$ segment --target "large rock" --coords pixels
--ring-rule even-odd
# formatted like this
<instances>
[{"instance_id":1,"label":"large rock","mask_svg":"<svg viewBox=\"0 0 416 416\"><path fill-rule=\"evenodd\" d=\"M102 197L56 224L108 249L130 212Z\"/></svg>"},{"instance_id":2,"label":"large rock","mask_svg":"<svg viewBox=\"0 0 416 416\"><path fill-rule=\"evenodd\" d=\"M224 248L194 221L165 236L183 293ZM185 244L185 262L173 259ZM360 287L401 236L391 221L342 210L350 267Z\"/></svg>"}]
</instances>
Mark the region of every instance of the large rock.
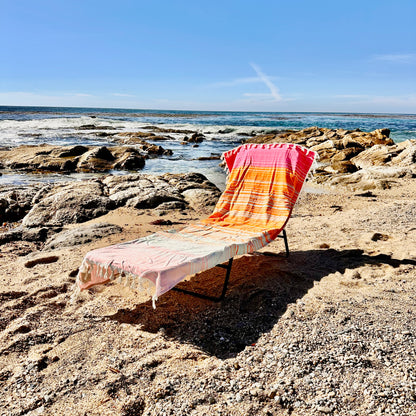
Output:
<instances>
[{"instance_id":1,"label":"large rock","mask_svg":"<svg viewBox=\"0 0 416 416\"><path fill-rule=\"evenodd\" d=\"M104 179L104 184L108 187L109 197L118 206L129 206L137 208L155 208L168 202L179 202L187 204L192 197L185 193L187 190L194 190L194 194L205 194L205 199L201 197L197 201L195 196L192 201L191 207L197 210L201 209L208 204L211 208L213 203L208 201L214 201L215 204L220 194L219 189L202 175L195 173L188 174L167 174L159 176L142 174L115 176L110 176Z\"/></svg>"},{"instance_id":2,"label":"large rock","mask_svg":"<svg viewBox=\"0 0 416 416\"><path fill-rule=\"evenodd\" d=\"M117 138L119 143L134 145L139 148L141 152L150 158L163 155L168 156L173 154L172 150L163 148L162 146L148 143L144 138L149 139L153 141L159 141L174 140L174 138L170 136L157 136L153 133L147 132L124 132L118 134Z\"/></svg>"},{"instance_id":3,"label":"large rock","mask_svg":"<svg viewBox=\"0 0 416 416\"><path fill-rule=\"evenodd\" d=\"M7 222L18 221L22 219L32 207L33 201L43 187L38 184L30 186L6 186L0 189L0 218L1 222Z\"/></svg>"},{"instance_id":4,"label":"large rock","mask_svg":"<svg viewBox=\"0 0 416 416\"><path fill-rule=\"evenodd\" d=\"M373 166L381 166L385 165L390 161L392 157L392 153L391 149L387 146L379 145L375 145L361 152L350 160L356 166L361 169Z\"/></svg>"},{"instance_id":5,"label":"large rock","mask_svg":"<svg viewBox=\"0 0 416 416\"><path fill-rule=\"evenodd\" d=\"M154 157L173 153L165 150L160 146L152 145L147 144L140 149L123 146L116 146L111 148L94 146L54 146L50 145L28 146L21 146L10 149L4 149L0 150L0 163L6 168L13 170L29 172L60 172L64 173L77 172L105 172L111 170L137 170L142 169L145 165L145 159L150 154Z\"/></svg>"},{"instance_id":6,"label":"large rock","mask_svg":"<svg viewBox=\"0 0 416 416\"><path fill-rule=\"evenodd\" d=\"M141 174L117 175L109 175L105 178L78 182L68 182L51 185L25 188L21 193L26 196L25 209L22 215L29 211L22 221L22 226L9 232L0 234L0 244L19 239L31 241L43 241L60 231L66 225L84 222L105 214L110 210L123 206L127 206L142 209L150 209L157 208L164 211L171 209L193 209L200 212L211 212L220 194L219 189L202 175L197 173L187 174L166 174L161 176ZM4 188L0 204L0 210L11 206L4 196L6 191L11 192L8 188ZM47 245L57 247L61 243L59 239L52 244L52 239ZM65 240L72 235L78 235L76 231L64 235ZM11 195L17 199L17 194ZM85 239L89 238L86 234Z\"/></svg>"},{"instance_id":7,"label":"large rock","mask_svg":"<svg viewBox=\"0 0 416 416\"><path fill-rule=\"evenodd\" d=\"M362 169L351 174L342 175L331 177L326 184L333 186L340 185L346 186L354 190L386 189L389 189L397 183L397 179L407 177L412 177L412 173L407 168L401 167L383 167L378 166L365 169Z\"/></svg>"},{"instance_id":8,"label":"large rock","mask_svg":"<svg viewBox=\"0 0 416 416\"><path fill-rule=\"evenodd\" d=\"M218 199L218 194L210 189L194 188L192 189L186 189L183 193L185 200L195 211L207 214L210 214L215 206Z\"/></svg>"},{"instance_id":9,"label":"large rock","mask_svg":"<svg viewBox=\"0 0 416 416\"><path fill-rule=\"evenodd\" d=\"M414 170L416 170L416 139L408 140L400 143L396 145L397 154L392 157L390 164L393 166L400 166L412 168Z\"/></svg>"},{"instance_id":10,"label":"large rock","mask_svg":"<svg viewBox=\"0 0 416 416\"><path fill-rule=\"evenodd\" d=\"M113 209L115 205L106 194L105 186L99 181L87 181L83 182L74 182L56 185L37 203L33 207L26 216L22 223L24 227L34 227L45 226L50 227L63 226L68 224L84 222L90 219L106 214L109 210Z\"/></svg>"},{"instance_id":11,"label":"large rock","mask_svg":"<svg viewBox=\"0 0 416 416\"><path fill-rule=\"evenodd\" d=\"M103 223L94 224L82 225L74 229L63 231L49 239L46 243L43 249L46 250L52 250L58 248L76 246L74 245L86 244L98 239L105 237L112 234L119 233L122 231L122 227L113 224Z\"/></svg>"},{"instance_id":12,"label":"large rock","mask_svg":"<svg viewBox=\"0 0 416 416\"><path fill-rule=\"evenodd\" d=\"M96 147L83 154L78 161L76 169L83 172L98 172L107 171L111 169L115 161L115 157L107 147L104 146L100 147Z\"/></svg>"},{"instance_id":13,"label":"large rock","mask_svg":"<svg viewBox=\"0 0 416 416\"><path fill-rule=\"evenodd\" d=\"M340 129L334 130L316 127L312 127L299 131L288 131L275 134L260 135L248 140L248 142L261 143L297 143L318 152L319 164L313 180L319 183L327 183L331 185L342 185L353 186L369 189L378 187L383 188L391 186L398 177L405 175L403 169L385 169L395 167L399 168L407 167L406 176L416 175L416 140L410 140L396 145L389 137L391 131L387 129L380 129L369 132L365 132L358 130L346 130ZM381 167L377 170L369 169L374 167ZM393 180L389 180L389 174Z\"/></svg>"}]
</instances>

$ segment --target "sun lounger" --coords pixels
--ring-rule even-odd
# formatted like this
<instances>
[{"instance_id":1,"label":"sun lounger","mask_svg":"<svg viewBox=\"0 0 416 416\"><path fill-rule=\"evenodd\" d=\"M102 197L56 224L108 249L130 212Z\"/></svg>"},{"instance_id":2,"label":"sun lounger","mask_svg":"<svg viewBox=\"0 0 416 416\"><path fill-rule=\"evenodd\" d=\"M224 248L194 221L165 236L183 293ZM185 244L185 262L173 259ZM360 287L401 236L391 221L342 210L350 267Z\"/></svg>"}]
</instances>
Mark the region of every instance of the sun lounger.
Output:
<instances>
[{"instance_id":1,"label":"sun lounger","mask_svg":"<svg viewBox=\"0 0 416 416\"><path fill-rule=\"evenodd\" d=\"M284 237L287 254L288 246L284 229L309 171L316 156L314 152L295 144L245 144L227 152L223 156L229 171L227 185L212 214L207 218L177 231L160 232L128 242L94 250L88 253L84 258L77 277L78 286L82 290L97 284L104 284L116 278L134 288L139 288L143 278L151 282L153 302L161 295L173 288L189 293L191 292L174 287L186 277L219 265L227 269L227 275L221 296L216 298L205 295L198 296L214 300L220 300L224 297L234 256L251 253L265 246L278 237Z\"/></svg>"}]
</instances>

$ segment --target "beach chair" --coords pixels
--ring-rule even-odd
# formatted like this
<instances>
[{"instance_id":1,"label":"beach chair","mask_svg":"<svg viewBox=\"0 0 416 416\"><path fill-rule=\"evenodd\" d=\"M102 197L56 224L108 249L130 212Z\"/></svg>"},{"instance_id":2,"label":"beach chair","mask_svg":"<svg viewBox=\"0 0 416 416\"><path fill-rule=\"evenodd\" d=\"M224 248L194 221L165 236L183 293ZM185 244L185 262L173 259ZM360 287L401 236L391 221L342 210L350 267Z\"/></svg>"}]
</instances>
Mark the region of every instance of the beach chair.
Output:
<instances>
[{"instance_id":1,"label":"beach chair","mask_svg":"<svg viewBox=\"0 0 416 416\"><path fill-rule=\"evenodd\" d=\"M154 306L157 298L171 289L177 290L209 300L220 301L225 296L234 256L252 253L279 237L284 238L286 256L289 252L286 234L284 229L316 155L316 153L298 145L297 144L245 144L222 154L229 172L226 188L219 199L213 212L209 217L180 230L162 231L131 241L94 250L86 254L78 273L77 284L81 290L116 279L134 288L140 288L144 278L149 282ZM221 295L217 297L197 293L174 287L186 277L211 268L218 265L227 270Z\"/></svg>"}]
</instances>

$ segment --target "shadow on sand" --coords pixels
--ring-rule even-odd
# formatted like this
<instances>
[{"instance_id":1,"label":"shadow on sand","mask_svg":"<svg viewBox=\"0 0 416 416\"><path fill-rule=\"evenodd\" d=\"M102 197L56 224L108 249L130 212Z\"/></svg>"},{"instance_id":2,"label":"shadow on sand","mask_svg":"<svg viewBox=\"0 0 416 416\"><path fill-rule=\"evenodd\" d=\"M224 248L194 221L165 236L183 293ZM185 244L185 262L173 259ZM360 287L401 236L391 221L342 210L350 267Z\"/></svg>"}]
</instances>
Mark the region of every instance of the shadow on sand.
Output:
<instances>
[{"instance_id":1,"label":"shadow on sand","mask_svg":"<svg viewBox=\"0 0 416 416\"><path fill-rule=\"evenodd\" d=\"M122 309L107 318L123 323L129 323L133 325L140 325L142 330L154 333L163 329L168 337L191 344L210 354L223 358L233 357L247 346L256 343L261 334L270 331L290 304L303 297L313 285L327 275L337 272L344 273L346 269L352 269L365 265L389 265L396 268L403 264L416 264L415 260L396 260L387 255L368 256L361 250L313 250L292 252L288 259L266 252L244 256L234 260L228 291L225 299L220 304L172 291L160 296L155 311L150 301L138 305L132 310ZM190 280L180 284L186 289L214 295L220 293L225 272L221 269L215 268L194 276Z\"/></svg>"}]
</instances>

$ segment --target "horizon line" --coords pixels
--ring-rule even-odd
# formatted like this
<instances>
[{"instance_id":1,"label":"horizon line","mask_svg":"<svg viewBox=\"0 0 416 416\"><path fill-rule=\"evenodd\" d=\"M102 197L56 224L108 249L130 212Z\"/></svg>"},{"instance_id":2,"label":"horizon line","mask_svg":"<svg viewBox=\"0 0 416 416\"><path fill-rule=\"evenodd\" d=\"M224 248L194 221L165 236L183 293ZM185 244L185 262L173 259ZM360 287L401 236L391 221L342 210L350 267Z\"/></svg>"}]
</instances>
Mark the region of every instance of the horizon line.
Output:
<instances>
[{"instance_id":1,"label":"horizon line","mask_svg":"<svg viewBox=\"0 0 416 416\"><path fill-rule=\"evenodd\" d=\"M210 110L168 109L146 108L137 108L115 107L101 107L79 106L33 105L12 105L0 104L0 107L19 108L36 108L67 109L89 109L94 110L94 109L117 110L142 111L169 112L178 112L201 113L273 113L296 114L346 114L369 115L416 115L416 113L386 112L362 112L340 111L315 111L311 110L307 111L274 111L266 110L268 111L256 110Z\"/></svg>"}]
</instances>

